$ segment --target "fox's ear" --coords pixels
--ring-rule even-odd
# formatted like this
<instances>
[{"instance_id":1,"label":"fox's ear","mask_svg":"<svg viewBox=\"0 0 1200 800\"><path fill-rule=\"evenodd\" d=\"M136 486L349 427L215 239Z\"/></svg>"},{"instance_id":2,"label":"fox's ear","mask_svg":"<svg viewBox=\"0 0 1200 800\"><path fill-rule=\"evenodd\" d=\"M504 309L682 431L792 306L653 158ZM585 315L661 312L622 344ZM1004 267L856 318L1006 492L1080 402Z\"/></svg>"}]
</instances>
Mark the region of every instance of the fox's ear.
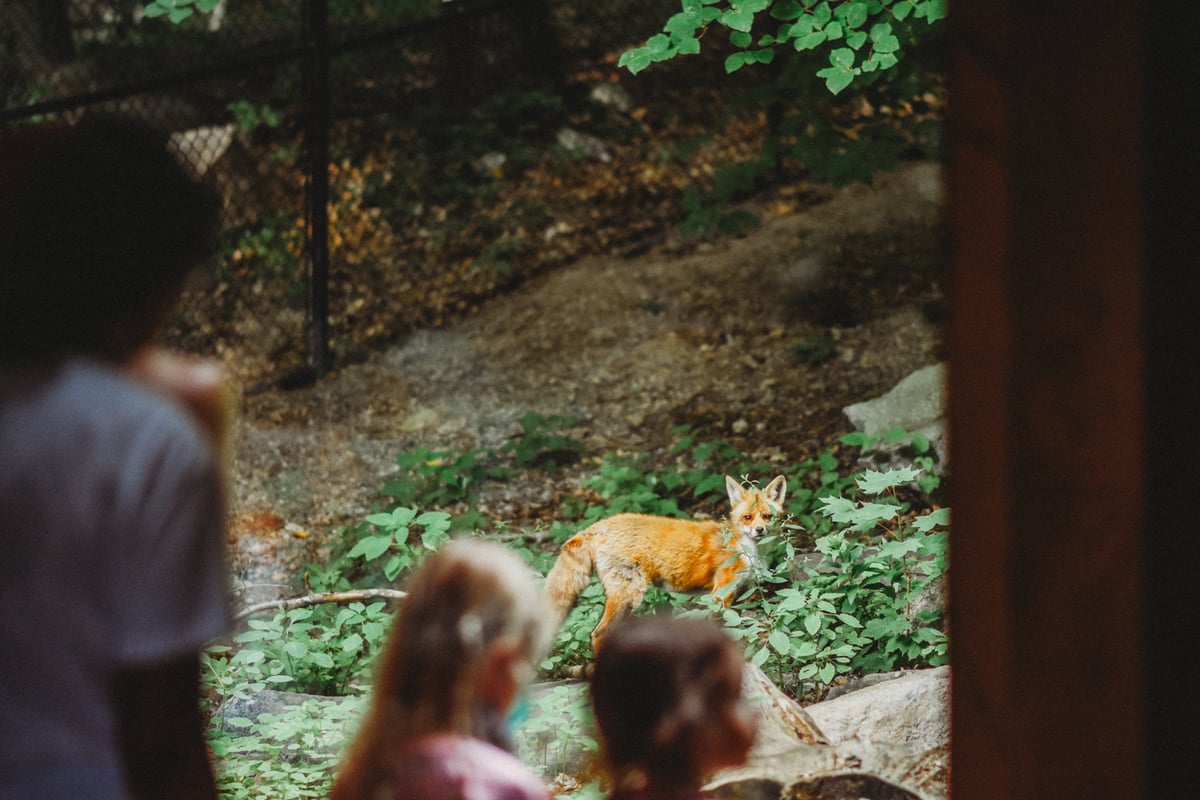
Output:
<instances>
[{"instance_id":1,"label":"fox's ear","mask_svg":"<svg viewBox=\"0 0 1200 800\"><path fill-rule=\"evenodd\" d=\"M766 496L768 501L778 506L782 507L786 494L786 480L784 475L779 475L770 482L763 491Z\"/></svg>"},{"instance_id":2,"label":"fox's ear","mask_svg":"<svg viewBox=\"0 0 1200 800\"><path fill-rule=\"evenodd\" d=\"M745 496L745 491L740 482L736 480L732 477L727 475L725 478L728 496L732 506L735 506L743 500Z\"/></svg>"}]
</instances>

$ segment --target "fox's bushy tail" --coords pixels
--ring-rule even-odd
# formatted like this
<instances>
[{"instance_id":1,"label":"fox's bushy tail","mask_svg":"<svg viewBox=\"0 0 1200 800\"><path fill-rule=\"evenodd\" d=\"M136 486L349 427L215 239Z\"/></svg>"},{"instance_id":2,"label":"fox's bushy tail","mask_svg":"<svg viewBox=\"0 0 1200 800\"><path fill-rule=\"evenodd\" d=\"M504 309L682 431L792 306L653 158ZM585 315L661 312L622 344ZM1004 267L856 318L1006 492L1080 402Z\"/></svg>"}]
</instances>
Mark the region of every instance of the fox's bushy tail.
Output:
<instances>
[{"instance_id":1,"label":"fox's bushy tail","mask_svg":"<svg viewBox=\"0 0 1200 800\"><path fill-rule=\"evenodd\" d=\"M584 531L567 540L551 570L547 574L545 584L545 594L556 615L556 625L560 626L589 582L594 564L593 539L588 532Z\"/></svg>"}]
</instances>

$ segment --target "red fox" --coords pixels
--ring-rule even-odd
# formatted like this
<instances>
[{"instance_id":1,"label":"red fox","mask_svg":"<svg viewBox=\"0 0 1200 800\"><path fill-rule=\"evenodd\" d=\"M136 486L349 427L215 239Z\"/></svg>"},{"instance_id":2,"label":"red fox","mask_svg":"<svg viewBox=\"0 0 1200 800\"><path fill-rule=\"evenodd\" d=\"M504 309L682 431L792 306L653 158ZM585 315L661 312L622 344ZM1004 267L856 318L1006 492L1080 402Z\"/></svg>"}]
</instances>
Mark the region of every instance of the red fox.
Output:
<instances>
[{"instance_id":1,"label":"red fox","mask_svg":"<svg viewBox=\"0 0 1200 800\"><path fill-rule=\"evenodd\" d=\"M594 652L607 628L620 618L631 614L640 604L652 583L677 591L701 591L709 588L728 608L736 585L750 568L750 560L755 554L755 542L782 507L786 491L785 476L779 475L763 489L745 489L734 479L726 475L726 486L732 509L728 522L687 520L642 514L622 513L597 522L567 540L547 577L545 590L561 624L595 571L605 591L606 601L604 613L591 635Z\"/></svg>"}]
</instances>

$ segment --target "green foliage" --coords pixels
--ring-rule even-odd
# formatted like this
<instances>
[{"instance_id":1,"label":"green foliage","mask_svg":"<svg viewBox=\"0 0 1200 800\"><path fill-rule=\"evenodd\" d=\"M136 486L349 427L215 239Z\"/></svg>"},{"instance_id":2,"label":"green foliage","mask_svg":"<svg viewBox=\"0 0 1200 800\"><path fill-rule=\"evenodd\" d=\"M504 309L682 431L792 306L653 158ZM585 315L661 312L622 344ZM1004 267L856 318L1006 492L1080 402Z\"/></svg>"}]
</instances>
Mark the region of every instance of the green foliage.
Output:
<instances>
[{"instance_id":1,"label":"green foliage","mask_svg":"<svg viewBox=\"0 0 1200 800\"><path fill-rule=\"evenodd\" d=\"M567 685L556 685L531 702L532 712L514 726L517 756L526 764L541 763L561 763L567 754L581 750L596 754L599 747L593 734L594 724L587 693Z\"/></svg>"},{"instance_id":2,"label":"green foliage","mask_svg":"<svg viewBox=\"0 0 1200 800\"><path fill-rule=\"evenodd\" d=\"M839 440L843 443L860 448L865 453L878 444L883 443L906 443L900 451L910 458L913 465L920 471L915 480L917 487L926 494L933 494L939 487L941 482L940 477L933 472L936 455L929 439L919 432L911 432L899 427L877 434L869 434L859 431L843 435Z\"/></svg>"},{"instance_id":3,"label":"green foliage","mask_svg":"<svg viewBox=\"0 0 1200 800\"><path fill-rule=\"evenodd\" d=\"M218 5L219 0L150 0L142 10L147 18L165 17L171 22L177 24L190 17L196 12L209 13Z\"/></svg>"},{"instance_id":4,"label":"green foliage","mask_svg":"<svg viewBox=\"0 0 1200 800\"><path fill-rule=\"evenodd\" d=\"M692 186L685 189L682 202L686 217L679 229L684 233L706 235L712 234L729 235L740 235L758 226L759 220L753 213L739 209L729 210L729 204L742 197L749 195L762 179L774 172L774 165L770 159L762 157L743 162L722 166L715 172L712 189L701 191Z\"/></svg>"},{"instance_id":5,"label":"green foliage","mask_svg":"<svg viewBox=\"0 0 1200 800\"><path fill-rule=\"evenodd\" d=\"M215 775L220 795L228 800L254 800L258 798L324 798L328 796L332 775L342 748L356 729L366 709L364 697L322 700L309 700L281 714L263 714L256 720L241 718L219 720L226 726L237 730L236 734L215 723L209 728L208 741L215 759Z\"/></svg>"},{"instance_id":6,"label":"green foliage","mask_svg":"<svg viewBox=\"0 0 1200 800\"><path fill-rule=\"evenodd\" d=\"M561 433L562 428L570 428L578 423L577 418L558 416L545 416L530 411L521 420L522 432L517 438L505 443L500 450L511 453L514 464L520 467L537 467L550 472L556 471L561 464L578 459L585 449L584 443Z\"/></svg>"},{"instance_id":7,"label":"green foliage","mask_svg":"<svg viewBox=\"0 0 1200 800\"><path fill-rule=\"evenodd\" d=\"M715 25L729 30L729 42L737 49L726 58L725 71L733 72L748 64L771 64L780 49L798 52L817 51L827 54L825 64L816 71L829 92L836 95L861 76L893 68L917 35L912 28L917 19L931 26L947 16L947 0L738 0L681 0L681 10L667 20L661 33L650 38L643 46L625 52L617 63L635 74L655 62L701 51L700 39Z\"/></svg>"},{"instance_id":8,"label":"green foliage","mask_svg":"<svg viewBox=\"0 0 1200 800\"><path fill-rule=\"evenodd\" d=\"M451 451L431 451L424 448L419 448L401 454L397 459L400 470L399 475L384 484L381 493L406 506L419 505L439 508L473 499L479 483L491 479L505 479L507 472L494 464L492 454L484 450L473 449L457 454Z\"/></svg>"},{"instance_id":9,"label":"green foliage","mask_svg":"<svg viewBox=\"0 0 1200 800\"><path fill-rule=\"evenodd\" d=\"M834 356L836 349L833 339L829 335L821 334L807 337L788 346L787 351L795 361L813 366L817 366L828 361Z\"/></svg>"},{"instance_id":10,"label":"green foliage","mask_svg":"<svg viewBox=\"0 0 1200 800\"><path fill-rule=\"evenodd\" d=\"M276 281L284 286L287 299L301 304L306 297L308 289L305 262L301 256L306 246L303 230L297 226L294 217L286 212L281 211L272 213L263 219L223 231L220 235L217 256L214 261L218 266L215 276L218 283L217 302L233 303L234 293L228 288L262 281Z\"/></svg>"},{"instance_id":11,"label":"green foliage","mask_svg":"<svg viewBox=\"0 0 1200 800\"><path fill-rule=\"evenodd\" d=\"M249 619L247 630L235 637L236 648L221 646L211 648L203 657L205 683L223 695L256 691L268 688L322 695L344 695L356 681L365 677L365 671L382 644L391 620L383 602L370 603L353 602L345 606L327 604L283 611L268 619Z\"/></svg>"},{"instance_id":12,"label":"green foliage","mask_svg":"<svg viewBox=\"0 0 1200 800\"><path fill-rule=\"evenodd\" d=\"M270 128L278 128L283 120L280 113L269 105L257 105L245 100L239 100L229 104L228 109L233 117L235 122L243 132L250 133L261 127Z\"/></svg>"},{"instance_id":13,"label":"green foliage","mask_svg":"<svg viewBox=\"0 0 1200 800\"><path fill-rule=\"evenodd\" d=\"M592 657L591 633L599 621L603 612L605 597L603 589L598 581L592 581L581 593L576 604L564 621L557 634L550 653L540 664L542 669L553 674L558 674L568 667L584 664Z\"/></svg>"},{"instance_id":14,"label":"green foliage","mask_svg":"<svg viewBox=\"0 0 1200 800\"><path fill-rule=\"evenodd\" d=\"M392 512L371 514L365 519L376 531L365 535L346 553L348 558L361 557L366 563L388 556L382 563L383 576L389 581L393 581L403 572L422 563L427 556L438 549L449 540L452 520L448 513L435 511L420 513L411 508L397 507ZM418 526L422 531L413 538L413 526Z\"/></svg>"}]
</instances>

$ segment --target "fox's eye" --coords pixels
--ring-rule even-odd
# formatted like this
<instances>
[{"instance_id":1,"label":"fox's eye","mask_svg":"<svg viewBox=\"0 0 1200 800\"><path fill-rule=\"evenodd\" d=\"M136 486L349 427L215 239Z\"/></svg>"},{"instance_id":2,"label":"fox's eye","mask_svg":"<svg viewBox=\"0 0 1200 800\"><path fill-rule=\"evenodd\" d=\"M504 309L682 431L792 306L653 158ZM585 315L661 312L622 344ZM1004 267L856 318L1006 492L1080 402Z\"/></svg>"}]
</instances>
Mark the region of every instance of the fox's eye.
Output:
<instances>
[{"instance_id":1,"label":"fox's eye","mask_svg":"<svg viewBox=\"0 0 1200 800\"><path fill-rule=\"evenodd\" d=\"M753 520L753 515L748 514L744 514L742 518L743 522L749 522Z\"/></svg>"},{"instance_id":2,"label":"fox's eye","mask_svg":"<svg viewBox=\"0 0 1200 800\"><path fill-rule=\"evenodd\" d=\"M772 521L773 517L773 515L768 513L762 515L764 521L768 523Z\"/></svg>"}]
</instances>

